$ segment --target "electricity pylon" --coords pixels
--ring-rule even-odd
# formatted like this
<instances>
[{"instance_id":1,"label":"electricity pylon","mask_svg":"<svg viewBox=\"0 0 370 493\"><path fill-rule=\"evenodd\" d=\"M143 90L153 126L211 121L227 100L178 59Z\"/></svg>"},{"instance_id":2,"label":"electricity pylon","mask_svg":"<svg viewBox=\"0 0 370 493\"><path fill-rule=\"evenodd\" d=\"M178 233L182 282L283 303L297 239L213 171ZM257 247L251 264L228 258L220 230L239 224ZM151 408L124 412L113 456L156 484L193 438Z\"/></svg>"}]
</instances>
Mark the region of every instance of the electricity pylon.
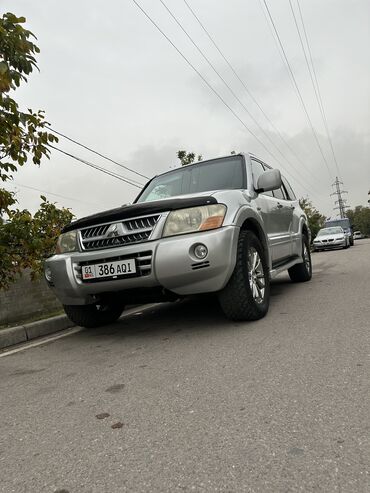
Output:
<instances>
[{"instance_id":1,"label":"electricity pylon","mask_svg":"<svg viewBox=\"0 0 370 493\"><path fill-rule=\"evenodd\" d=\"M346 205L347 200L342 197L342 195L348 193L347 191L341 189L340 185L343 185L343 181L342 183L337 176L335 182L331 185L335 187L335 191L331 194L331 196L335 195L337 196L337 200L335 201L336 207L334 207L334 210L339 210L339 214L341 218L345 218L346 216L346 211L349 207L350 206Z\"/></svg>"}]
</instances>

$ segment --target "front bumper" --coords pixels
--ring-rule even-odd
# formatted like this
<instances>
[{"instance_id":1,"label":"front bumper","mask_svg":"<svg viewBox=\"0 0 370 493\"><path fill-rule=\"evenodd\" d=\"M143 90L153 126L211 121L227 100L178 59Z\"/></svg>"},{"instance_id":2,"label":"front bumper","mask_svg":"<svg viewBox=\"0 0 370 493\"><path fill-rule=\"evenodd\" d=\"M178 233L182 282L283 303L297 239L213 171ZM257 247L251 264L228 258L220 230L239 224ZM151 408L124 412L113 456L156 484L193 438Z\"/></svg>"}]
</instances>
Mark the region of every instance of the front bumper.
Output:
<instances>
[{"instance_id":1,"label":"front bumper","mask_svg":"<svg viewBox=\"0 0 370 493\"><path fill-rule=\"evenodd\" d=\"M345 247L347 243L346 244L346 239L342 240L337 240L329 242L314 242L313 245L314 250L320 250L338 248Z\"/></svg>"},{"instance_id":2,"label":"front bumper","mask_svg":"<svg viewBox=\"0 0 370 493\"><path fill-rule=\"evenodd\" d=\"M237 245L239 233L239 228L231 225L215 230L159 239L112 249L87 252L76 252L60 255L56 255L46 260L45 265L50 277L48 283L62 303L67 305L90 304L100 294L134 289L162 287L179 295L187 295L218 291L224 287L229 279L235 267ZM82 263L112 261L122 258L135 258L138 268L138 275L134 277L94 282L83 282L79 274ZM202 260L196 259L192 253L193 248L196 243L202 243L208 248L208 256Z\"/></svg>"}]
</instances>

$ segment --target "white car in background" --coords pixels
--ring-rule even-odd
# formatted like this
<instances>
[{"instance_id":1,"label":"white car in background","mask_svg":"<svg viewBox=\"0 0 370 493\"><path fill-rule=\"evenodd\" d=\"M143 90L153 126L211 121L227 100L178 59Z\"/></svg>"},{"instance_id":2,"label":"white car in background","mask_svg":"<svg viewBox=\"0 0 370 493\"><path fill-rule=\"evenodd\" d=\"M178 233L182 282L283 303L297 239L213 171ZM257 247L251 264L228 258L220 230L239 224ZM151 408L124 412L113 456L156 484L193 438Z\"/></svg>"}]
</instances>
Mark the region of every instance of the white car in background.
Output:
<instances>
[{"instance_id":1,"label":"white car in background","mask_svg":"<svg viewBox=\"0 0 370 493\"><path fill-rule=\"evenodd\" d=\"M355 240L362 239L365 237L361 232L362 231L355 231L353 235L353 237Z\"/></svg>"},{"instance_id":2,"label":"white car in background","mask_svg":"<svg viewBox=\"0 0 370 493\"><path fill-rule=\"evenodd\" d=\"M337 248L348 248L350 245L350 241L348 236L345 232L342 227L338 226L325 228L320 229L316 237L313 242L313 247L314 251L318 251L323 250Z\"/></svg>"}]
</instances>

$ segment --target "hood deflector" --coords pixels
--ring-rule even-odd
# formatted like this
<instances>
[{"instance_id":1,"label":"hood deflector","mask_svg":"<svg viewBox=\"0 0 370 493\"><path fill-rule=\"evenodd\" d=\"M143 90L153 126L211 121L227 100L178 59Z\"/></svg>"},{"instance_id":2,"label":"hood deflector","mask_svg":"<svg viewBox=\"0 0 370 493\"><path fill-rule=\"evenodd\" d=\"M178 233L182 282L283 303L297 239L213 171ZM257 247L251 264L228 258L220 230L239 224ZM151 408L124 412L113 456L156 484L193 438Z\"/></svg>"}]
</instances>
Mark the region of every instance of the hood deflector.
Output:
<instances>
[{"instance_id":1,"label":"hood deflector","mask_svg":"<svg viewBox=\"0 0 370 493\"><path fill-rule=\"evenodd\" d=\"M217 200L211 196L204 196L202 197L196 197L169 199L134 204L113 209L99 213L79 219L64 228L62 233L98 224L113 222L117 222L121 220L132 218L140 216L145 216L158 213L186 208L202 206L204 205L217 204Z\"/></svg>"}]
</instances>

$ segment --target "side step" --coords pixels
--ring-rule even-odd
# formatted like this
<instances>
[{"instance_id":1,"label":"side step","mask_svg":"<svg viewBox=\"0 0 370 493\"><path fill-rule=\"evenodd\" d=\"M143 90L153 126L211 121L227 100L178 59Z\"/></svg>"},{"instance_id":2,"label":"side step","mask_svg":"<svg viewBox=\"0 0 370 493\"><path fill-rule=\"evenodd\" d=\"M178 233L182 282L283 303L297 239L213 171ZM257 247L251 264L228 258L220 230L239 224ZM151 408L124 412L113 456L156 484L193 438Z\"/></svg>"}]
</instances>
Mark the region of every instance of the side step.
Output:
<instances>
[{"instance_id":1,"label":"side step","mask_svg":"<svg viewBox=\"0 0 370 493\"><path fill-rule=\"evenodd\" d=\"M292 256L273 263L273 267L270 271L270 278L273 279L278 275L284 271L297 264L303 262L303 260L301 256L295 255L297 256Z\"/></svg>"}]
</instances>

